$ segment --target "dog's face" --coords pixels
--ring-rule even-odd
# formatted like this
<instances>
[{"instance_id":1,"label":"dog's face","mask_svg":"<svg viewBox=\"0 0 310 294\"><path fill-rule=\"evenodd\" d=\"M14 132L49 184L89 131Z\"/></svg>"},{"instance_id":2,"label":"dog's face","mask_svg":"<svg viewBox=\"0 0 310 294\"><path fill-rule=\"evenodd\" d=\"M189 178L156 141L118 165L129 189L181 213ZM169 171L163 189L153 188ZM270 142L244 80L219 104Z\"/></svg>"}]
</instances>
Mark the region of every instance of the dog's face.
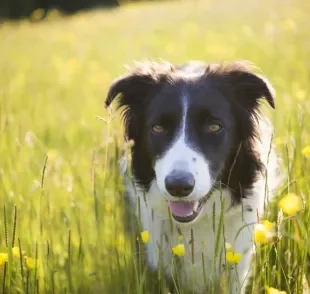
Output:
<instances>
[{"instance_id":1,"label":"dog's face","mask_svg":"<svg viewBox=\"0 0 310 294\"><path fill-rule=\"evenodd\" d=\"M107 106L120 93L120 105L125 107L124 117L127 138L134 140L135 144L132 151L133 171L136 182L147 192L151 190L150 196L157 199L150 199L150 203L157 203L164 211L167 204L175 221L182 223L187 223L195 221L202 215L207 201L213 190L218 189L221 183L233 190L234 201L239 202L242 195L242 189L248 188L260 167L260 162L252 147L251 143L256 133L254 120L258 109L258 98L266 97L270 105L275 106L270 88L264 79L249 72L244 65L233 64L226 66L213 65L198 71L190 72L167 65L150 64L144 65L128 76L117 80L111 87L107 101Z\"/></svg>"},{"instance_id":2,"label":"dog's face","mask_svg":"<svg viewBox=\"0 0 310 294\"><path fill-rule=\"evenodd\" d=\"M235 123L230 105L219 91L211 88L203 81L197 81L192 84L188 84L182 80L172 85L165 85L150 102L146 110L146 140L149 151L152 155L153 166L155 173L156 181L161 196L168 200L173 217L179 221L189 221L194 219L201 208L204 200L216 183L217 177L223 168L226 160L230 153L235 131ZM181 198L183 201L174 201ZM207 100L206 97L213 97Z\"/></svg>"}]
</instances>

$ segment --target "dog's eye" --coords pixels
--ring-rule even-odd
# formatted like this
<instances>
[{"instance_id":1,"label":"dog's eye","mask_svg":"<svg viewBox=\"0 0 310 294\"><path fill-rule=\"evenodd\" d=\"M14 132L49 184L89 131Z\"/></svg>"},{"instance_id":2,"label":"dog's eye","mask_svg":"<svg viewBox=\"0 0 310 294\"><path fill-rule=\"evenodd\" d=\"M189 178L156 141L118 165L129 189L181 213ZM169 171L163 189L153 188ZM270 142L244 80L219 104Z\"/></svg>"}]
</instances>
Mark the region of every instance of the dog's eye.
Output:
<instances>
[{"instance_id":1,"label":"dog's eye","mask_svg":"<svg viewBox=\"0 0 310 294\"><path fill-rule=\"evenodd\" d=\"M164 128L161 126L156 124L152 126L152 131L157 134L162 133L164 132Z\"/></svg>"},{"instance_id":2,"label":"dog's eye","mask_svg":"<svg viewBox=\"0 0 310 294\"><path fill-rule=\"evenodd\" d=\"M220 124L216 123L210 123L212 124L208 124L205 129L206 129L207 132L211 132L214 133L219 132L222 128L222 126Z\"/></svg>"}]
</instances>

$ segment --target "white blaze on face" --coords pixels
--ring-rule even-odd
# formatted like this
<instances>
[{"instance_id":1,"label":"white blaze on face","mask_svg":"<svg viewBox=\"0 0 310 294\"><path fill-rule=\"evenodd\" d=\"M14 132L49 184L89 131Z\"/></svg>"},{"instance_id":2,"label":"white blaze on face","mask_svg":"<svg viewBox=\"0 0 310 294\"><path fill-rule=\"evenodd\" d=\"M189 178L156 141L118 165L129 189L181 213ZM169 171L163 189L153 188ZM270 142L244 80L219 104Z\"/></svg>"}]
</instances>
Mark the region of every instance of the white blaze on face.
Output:
<instances>
[{"instance_id":1,"label":"white blaze on face","mask_svg":"<svg viewBox=\"0 0 310 294\"><path fill-rule=\"evenodd\" d=\"M179 130L172 144L162 157L157 160L155 164L155 170L157 182L157 185L162 195L171 200L174 198L166 191L165 182L165 178L174 170L191 173L194 177L195 181L195 185L193 191L184 199L189 200L196 200L206 195L211 189L213 182L210 172L209 165L205 158L200 154L189 146L186 130L188 106L188 99L186 95L182 95L182 120L179 127Z\"/></svg>"}]
</instances>

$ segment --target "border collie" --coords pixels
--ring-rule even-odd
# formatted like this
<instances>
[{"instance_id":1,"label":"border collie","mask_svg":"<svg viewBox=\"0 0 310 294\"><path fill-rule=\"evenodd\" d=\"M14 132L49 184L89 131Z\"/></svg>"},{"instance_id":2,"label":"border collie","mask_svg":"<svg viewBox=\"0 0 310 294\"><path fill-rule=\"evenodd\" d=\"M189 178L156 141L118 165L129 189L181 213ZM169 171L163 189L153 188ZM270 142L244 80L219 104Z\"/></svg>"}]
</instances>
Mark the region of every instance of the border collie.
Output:
<instances>
[{"instance_id":1,"label":"border collie","mask_svg":"<svg viewBox=\"0 0 310 294\"><path fill-rule=\"evenodd\" d=\"M254 226L277 185L278 161L271 143L273 130L271 125L260 111L260 102L263 98L275 109L274 90L265 78L253 72L253 66L245 61L223 64L206 64L195 60L177 67L165 61L159 63L153 62L145 62L137 63L130 73L114 81L109 90L106 102L106 108L118 97L118 107L122 107L126 139L134 142L131 151L131 160L132 181L125 180L129 199L132 204L136 206L136 216L140 217L143 229L150 232L150 240L147 246L147 262L149 267L156 270L159 263L159 243L163 266L167 275L171 275L171 266L173 258L171 248L182 241L185 246L185 254L178 266L181 284L193 293L206 293L206 280L212 283L217 290L225 261L225 242L230 243L235 250L243 254L242 260L231 273L231 293L239 293L250 269L250 260L253 247L252 235ZM184 240L178 239L181 233Z\"/></svg>"}]
</instances>

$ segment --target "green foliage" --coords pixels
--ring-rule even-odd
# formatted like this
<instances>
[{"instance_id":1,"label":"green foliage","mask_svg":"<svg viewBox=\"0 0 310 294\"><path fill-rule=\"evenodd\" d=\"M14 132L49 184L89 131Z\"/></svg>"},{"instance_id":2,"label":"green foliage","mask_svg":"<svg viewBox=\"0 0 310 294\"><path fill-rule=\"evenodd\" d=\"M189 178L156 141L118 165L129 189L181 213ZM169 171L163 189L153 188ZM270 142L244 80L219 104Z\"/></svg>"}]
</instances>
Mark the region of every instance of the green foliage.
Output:
<instances>
[{"instance_id":1,"label":"green foliage","mask_svg":"<svg viewBox=\"0 0 310 294\"><path fill-rule=\"evenodd\" d=\"M128 238L124 232L123 189L118 173L117 161L125 148L118 114L104 110L104 99L111 81L124 72L123 64L146 58L162 58L177 63L193 59L201 59L206 61L248 59L261 68L277 91L276 111L265 110L276 126L275 143L283 159L287 185L279 197L292 191L304 199L303 210L291 218L279 215L277 200L271 205L266 219L276 221L281 233L276 243L259 247L255 259L255 269L250 293L264 293L264 286L270 286L292 293L301 293L306 279L310 280L309 259L310 248L309 239L310 216L309 211L309 175L310 159L302 154L302 148L310 144L309 54L310 24L308 1L245 1L237 0L228 2L222 1L183 1L171 3L128 5L116 11L96 11L65 18L53 11L45 21L35 24L26 21L0 24L0 202L1 206L0 229L0 253L7 254L8 262L0 265L0 285L5 293L149 293L156 283L165 288L162 272L151 275L145 271L143 255L136 261L135 241ZM214 219L213 229L220 239L221 230L215 227ZM19 246L19 255L11 250L11 246ZM216 254L222 249L217 245ZM0 255L0 261L7 255ZM145 250L140 243L140 251Z\"/></svg>"}]
</instances>

